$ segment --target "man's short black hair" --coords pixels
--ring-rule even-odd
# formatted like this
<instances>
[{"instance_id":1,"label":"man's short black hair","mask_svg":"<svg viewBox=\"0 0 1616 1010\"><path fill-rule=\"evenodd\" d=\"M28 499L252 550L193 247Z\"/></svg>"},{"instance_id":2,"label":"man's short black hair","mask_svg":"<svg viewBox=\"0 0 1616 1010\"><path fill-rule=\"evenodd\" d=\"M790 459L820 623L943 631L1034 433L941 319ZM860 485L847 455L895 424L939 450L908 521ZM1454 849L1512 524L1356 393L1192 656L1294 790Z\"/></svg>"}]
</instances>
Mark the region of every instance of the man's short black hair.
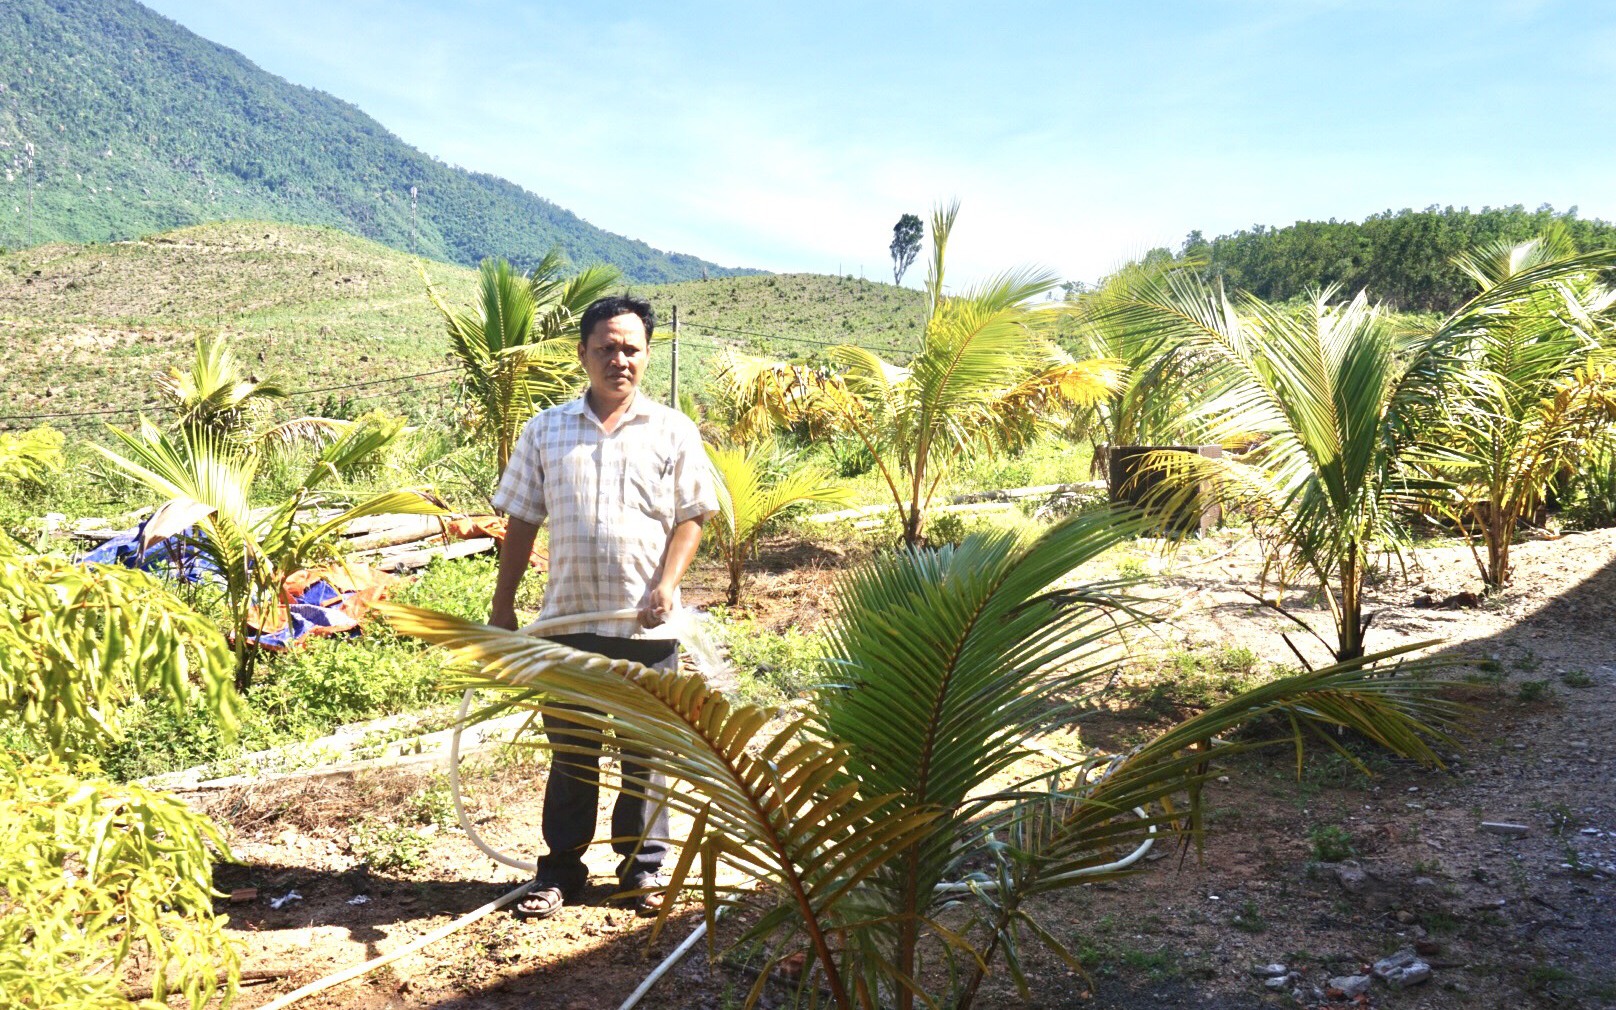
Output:
<instances>
[{"instance_id":1,"label":"man's short black hair","mask_svg":"<svg viewBox=\"0 0 1616 1010\"><path fill-rule=\"evenodd\" d=\"M602 297L590 304L581 316L579 343L584 345L597 324L625 314L635 314L643 321L648 345L656 324L655 312L650 303L627 294Z\"/></svg>"}]
</instances>

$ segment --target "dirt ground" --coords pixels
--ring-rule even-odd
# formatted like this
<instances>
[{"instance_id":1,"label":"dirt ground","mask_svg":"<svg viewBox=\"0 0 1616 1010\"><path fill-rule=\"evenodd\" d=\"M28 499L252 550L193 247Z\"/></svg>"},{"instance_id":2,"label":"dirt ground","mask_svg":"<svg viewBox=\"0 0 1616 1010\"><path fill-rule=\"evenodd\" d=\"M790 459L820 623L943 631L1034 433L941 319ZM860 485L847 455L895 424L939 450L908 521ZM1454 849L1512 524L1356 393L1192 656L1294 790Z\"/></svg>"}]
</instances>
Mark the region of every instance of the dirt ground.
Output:
<instances>
[{"instance_id":1,"label":"dirt ground","mask_svg":"<svg viewBox=\"0 0 1616 1010\"><path fill-rule=\"evenodd\" d=\"M1448 771L1434 773L1365 752L1374 777L1366 780L1345 761L1314 751L1299 778L1289 749L1232 761L1211 791L1210 833L1201 860L1155 851L1129 879L1080 887L1039 903L1035 915L1083 954L1094 988L1051 956L1029 955L1038 1008L1378 1006L1431 1010L1452 1007L1616 1007L1616 529L1520 544L1513 589L1476 607L1460 594L1479 588L1468 550L1446 545L1416 551L1413 568L1376 580L1370 649L1441 638L1432 652L1454 660L1449 693L1471 706L1466 735L1447 749ZM399 946L516 887L525 877L478 854L457 827L420 826L430 842L411 869L360 869L361 854L390 850L354 827L366 818L414 823L443 819L443 788L428 772L413 770L288 782L196 797L227 826L240 865L219 867L220 889L258 888L255 901L220 905L248 949L244 967L281 976L244 990L239 1006L255 1007L304 983ZM543 923L522 923L501 911L419 953L300 1003L303 1007L614 1008L698 920L690 909L648 950L646 922L606 904L614 856L601 844L590 853L595 883L586 901ZM1130 670L1077 729L1087 743L1106 747L1192 710L1196 701L1162 672L1183 654L1206 657L1191 675L1216 682L1221 665L1265 671L1298 661L1280 635L1300 629L1242 592L1257 587L1253 545L1227 533L1168 558L1139 554L1132 563L1159 570L1155 594L1181 610L1172 627L1137 636ZM769 625L812 628L825 616L833 573L856 557L845 549L780 543L767 550L753 588L756 615ZM532 854L543 766L509 759L474 770L467 790L479 829L496 845ZM681 963L640 1005L717 1010L740 1005L751 980L696 953ZM1416 947L1433 972L1426 982L1401 991L1376 981L1364 996L1344 998L1329 983L1399 949ZM688 597L697 604L721 599L720 573L702 569ZM995 976L977 1006L1023 1006L1004 978ZM1286 603L1324 631L1323 613L1294 593ZM1322 648L1297 632L1289 637L1312 663L1322 659ZM1254 969L1270 963L1284 966L1274 989ZM1481 830L1483 821L1520 825L1519 835ZM294 890L303 896L274 910L268 902Z\"/></svg>"}]
</instances>

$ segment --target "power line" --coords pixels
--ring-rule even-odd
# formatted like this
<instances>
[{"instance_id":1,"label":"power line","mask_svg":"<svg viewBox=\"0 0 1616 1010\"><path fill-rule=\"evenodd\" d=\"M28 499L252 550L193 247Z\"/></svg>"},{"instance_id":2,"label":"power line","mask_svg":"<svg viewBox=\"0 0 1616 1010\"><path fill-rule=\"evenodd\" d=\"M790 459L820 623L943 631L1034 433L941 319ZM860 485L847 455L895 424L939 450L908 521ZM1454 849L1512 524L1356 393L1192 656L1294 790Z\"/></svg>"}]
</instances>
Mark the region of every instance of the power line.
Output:
<instances>
[{"instance_id":1,"label":"power line","mask_svg":"<svg viewBox=\"0 0 1616 1010\"><path fill-rule=\"evenodd\" d=\"M690 325L702 328L774 340L781 340L828 347L849 344L853 341L839 341L781 333L769 333L703 322L698 320L691 320ZM901 348L901 343L895 340L886 345L893 348Z\"/></svg>"},{"instance_id":2,"label":"power line","mask_svg":"<svg viewBox=\"0 0 1616 1010\"><path fill-rule=\"evenodd\" d=\"M74 419L131 414L176 412L177 408L160 404L152 404L137 407L43 413L0 416L0 422L34 421L62 418ZM351 383L293 391L286 394L286 400L310 395L396 383L458 371L458 367L453 366L422 372ZM78 427L70 422L59 427ZM434 386L425 388L441 388Z\"/></svg>"},{"instance_id":3,"label":"power line","mask_svg":"<svg viewBox=\"0 0 1616 1010\"><path fill-rule=\"evenodd\" d=\"M412 379L444 374L461 370L457 365L406 375L395 376L355 383L308 389L287 393L287 399L321 393L337 391L405 381Z\"/></svg>"}]
</instances>

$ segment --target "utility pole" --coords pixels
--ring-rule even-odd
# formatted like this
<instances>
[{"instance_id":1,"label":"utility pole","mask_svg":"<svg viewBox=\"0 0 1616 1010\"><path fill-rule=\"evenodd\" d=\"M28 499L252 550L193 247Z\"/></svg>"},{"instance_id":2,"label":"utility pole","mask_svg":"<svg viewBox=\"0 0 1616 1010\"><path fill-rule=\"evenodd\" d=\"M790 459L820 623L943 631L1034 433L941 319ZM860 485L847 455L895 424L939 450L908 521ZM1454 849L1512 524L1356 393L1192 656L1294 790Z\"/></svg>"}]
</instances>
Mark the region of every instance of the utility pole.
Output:
<instances>
[{"instance_id":1,"label":"utility pole","mask_svg":"<svg viewBox=\"0 0 1616 1010\"><path fill-rule=\"evenodd\" d=\"M28 207L28 246L32 247L34 243L34 190L37 186L37 171L35 167L35 152L34 143L28 142L25 147L30 178L27 183L29 200Z\"/></svg>"},{"instance_id":2,"label":"utility pole","mask_svg":"<svg viewBox=\"0 0 1616 1010\"><path fill-rule=\"evenodd\" d=\"M670 406L677 411L680 407L679 400L679 339L680 327L678 307L674 305L672 311L672 335L670 395Z\"/></svg>"}]
</instances>

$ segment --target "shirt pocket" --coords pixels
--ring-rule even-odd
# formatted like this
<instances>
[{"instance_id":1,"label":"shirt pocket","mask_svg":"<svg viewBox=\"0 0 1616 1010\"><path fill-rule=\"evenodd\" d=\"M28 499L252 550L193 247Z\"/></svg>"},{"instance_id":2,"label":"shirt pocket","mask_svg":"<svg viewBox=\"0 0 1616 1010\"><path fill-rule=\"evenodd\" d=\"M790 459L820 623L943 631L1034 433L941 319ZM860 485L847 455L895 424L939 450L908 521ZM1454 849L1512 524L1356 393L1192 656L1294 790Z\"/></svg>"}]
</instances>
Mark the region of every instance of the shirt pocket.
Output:
<instances>
[{"instance_id":1,"label":"shirt pocket","mask_svg":"<svg viewBox=\"0 0 1616 1010\"><path fill-rule=\"evenodd\" d=\"M625 506L635 509L663 523L671 523L674 513L672 472L674 465L673 456L654 453L648 453L629 461L625 469Z\"/></svg>"}]
</instances>

